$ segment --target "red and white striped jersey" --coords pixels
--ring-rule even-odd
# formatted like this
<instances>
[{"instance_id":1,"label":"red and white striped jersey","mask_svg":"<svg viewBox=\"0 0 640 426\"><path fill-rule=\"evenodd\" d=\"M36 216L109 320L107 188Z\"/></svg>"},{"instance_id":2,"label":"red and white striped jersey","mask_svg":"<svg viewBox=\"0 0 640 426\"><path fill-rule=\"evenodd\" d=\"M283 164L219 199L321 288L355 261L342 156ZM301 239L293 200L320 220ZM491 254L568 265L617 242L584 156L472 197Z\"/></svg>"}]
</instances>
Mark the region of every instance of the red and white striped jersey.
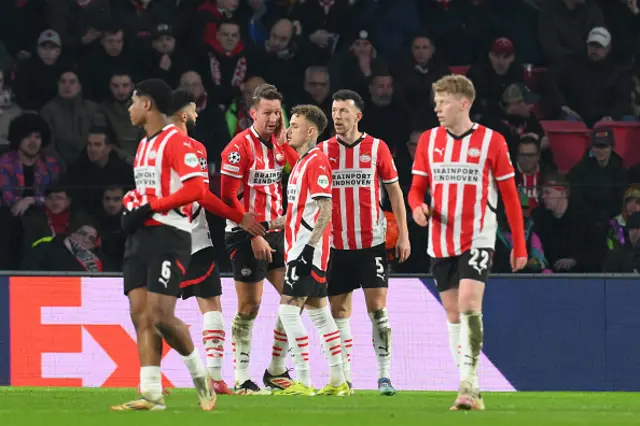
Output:
<instances>
[{"instance_id":1,"label":"red and white striped jersey","mask_svg":"<svg viewBox=\"0 0 640 426\"><path fill-rule=\"evenodd\" d=\"M167 125L158 133L148 138L143 138L140 142L134 159L133 168L136 188L135 195L127 198L125 206L133 207L146 204L155 199L169 196L183 187L182 183L194 177L208 177L206 172L198 158L197 152L192 140L173 125ZM192 219L193 205L192 204L164 213L154 213L151 219L146 221L145 225L156 225L161 224L168 225L187 232L192 232Z\"/></svg>"},{"instance_id":2,"label":"red and white striped jersey","mask_svg":"<svg viewBox=\"0 0 640 426\"><path fill-rule=\"evenodd\" d=\"M333 202L333 220L332 247L343 250L365 249L385 243L386 227L386 220L381 207L382 201L382 183L389 184L398 181L398 174L390 150L384 141L363 133L361 138L352 145L345 144L335 137L321 143L317 146L328 156L332 168L333 186L332 196Z\"/></svg>"},{"instance_id":3,"label":"red and white striped jersey","mask_svg":"<svg viewBox=\"0 0 640 426\"><path fill-rule=\"evenodd\" d=\"M192 254L209 247L213 246L205 210L197 201L193 206L192 239ZM191 139L197 153L200 166L208 176L204 179L205 184L209 185L208 162L207 152L205 146L200 142L194 139Z\"/></svg>"},{"instance_id":4,"label":"red and white striped jersey","mask_svg":"<svg viewBox=\"0 0 640 426\"><path fill-rule=\"evenodd\" d=\"M221 173L234 178L242 180L242 202L246 212L252 212L258 215L257 221L270 221L282 216L282 172L286 161L283 151L273 138L269 141L263 141L253 126L236 135L222 152ZM228 219L226 231L231 231L239 226Z\"/></svg>"},{"instance_id":5,"label":"red and white striped jersey","mask_svg":"<svg viewBox=\"0 0 640 426\"><path fill-rule=\"evenodd\" d=\"M423 133L418 141L412 173L429 177L431 199L429 229L428 253L431 257L442 258L460 255L471 248L494 248L497 229L496 211L498 200L497 182L509 179L514 177L514 171L504 137L495 131L475 123L470 131L456 138L443 127L434 128Z\"/></svg>"},{"instance_id":6,"label":"red and white striped jersey","mask_svg":"<svg viewBox=\"0 0 640 426\"><path fill-rule=\"evenodd\" d=\"M316 147L298 160L291 172L288 183L287 192L288 205L285 226L285 262L290 262L299 257L308 241L315 226L320 210L316 198L332 198L332 188L331 167L327 156ZM314 250L313 266L322 271L326 271L330 252L331 223L326 228L321 240Z\"/></svg>"}]
</instances>

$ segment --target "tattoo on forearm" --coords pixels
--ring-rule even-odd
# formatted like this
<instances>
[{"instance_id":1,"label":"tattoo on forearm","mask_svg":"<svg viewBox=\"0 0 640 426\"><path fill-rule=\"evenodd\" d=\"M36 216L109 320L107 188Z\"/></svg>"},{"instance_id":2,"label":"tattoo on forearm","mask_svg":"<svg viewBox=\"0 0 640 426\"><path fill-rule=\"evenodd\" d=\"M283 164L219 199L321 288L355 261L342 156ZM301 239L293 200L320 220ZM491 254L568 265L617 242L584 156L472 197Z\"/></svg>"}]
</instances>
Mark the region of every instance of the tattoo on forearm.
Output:
<instances>
[{"instance_id":1,"label":"tattoo on forearm","mask_svg":"<svg viewBox=\"0 0 640 426\"><path fill-rule=\"evenodd\" d=\"M271 221L269 225L270 229L274 229L283 228L285 223L285 216L282 216L278 218L272 221Z\"/></svg>"},{"instance_id":2,"label":"tattoo on forearm","mask_svg":"<svg viewBox=\"0 0 640 426\"><path fill-rule=\"evenodd\" d=\"M323 234L331 219L332 213L332 200L329 198L320 198L316 200L318 202L320 211L314 228L309 239L308 245L315 247L321 238Z\"/></svg>"}]
</instances>

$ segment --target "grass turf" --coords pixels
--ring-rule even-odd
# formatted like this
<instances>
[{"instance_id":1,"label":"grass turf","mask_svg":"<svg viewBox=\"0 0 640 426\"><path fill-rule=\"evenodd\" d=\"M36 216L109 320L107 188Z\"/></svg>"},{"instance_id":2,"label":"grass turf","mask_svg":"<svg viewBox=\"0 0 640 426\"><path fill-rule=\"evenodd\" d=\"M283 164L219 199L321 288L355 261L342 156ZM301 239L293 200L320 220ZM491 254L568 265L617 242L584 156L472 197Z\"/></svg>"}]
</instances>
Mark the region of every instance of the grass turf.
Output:
<instances>
[{"instance_id":1,"label":"grass turf","mask_svg":"<svg viewBox=\"0 0 640 426\"><path fill-rule=\"evenodd\" d=\"M487 406L486 412L449 412L448 408L455 397L454 393L438 392L401 392L394 397L381 397L375 392L361 392L349 397L220 396L215 412L202 412L197 408L192 390L172 390L173 394L166 398L167 412L111 412L108 407L129 400L136 396L135 390L125 389L50 388L22 388L0 387L0 425L5 426L26 426L34 422L45 422L45 426L101 425L136 426L177 426L203 421L218 424L282 426L343 425L460 425L462 420L464 425L510 426L539 425L636 425L640 423L640 398L630 393L489 393L484 395Z\"/></svg>"}]
</instances>

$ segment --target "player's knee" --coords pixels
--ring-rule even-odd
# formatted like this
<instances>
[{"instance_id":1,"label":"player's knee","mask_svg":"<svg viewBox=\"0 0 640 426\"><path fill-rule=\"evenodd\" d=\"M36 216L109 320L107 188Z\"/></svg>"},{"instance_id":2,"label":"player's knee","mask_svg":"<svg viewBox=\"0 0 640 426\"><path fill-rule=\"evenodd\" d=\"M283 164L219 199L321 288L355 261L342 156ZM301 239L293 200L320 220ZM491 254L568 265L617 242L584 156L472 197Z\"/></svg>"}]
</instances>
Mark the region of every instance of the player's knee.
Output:
<instances>
[{"instance_id":1,"label":"player's knee","mask_svg":"<svg viewBox=\"0 0 640 426\"><path fill-rule=\"evenodd\" d=\"M461 294L458 302L459 312L465 312L465 313L469 312L473 313L474 312L480 312L482 308L482 300L474 295L463 295Z\"/></svg>"},{"instance_id":2,"label":"player's knee","mask_svg":"<svg viewBox=\"0 0 640 426\"><path fill-rule=\"evenodd\" d=\"M452 324L459 324L460 322L460 313L457 309L455 310L446 310L447 321Z\"/></svg>"},{"instance_id":3,"label":"player's knee","mask_svg":"<svg viewBox=\"0 0 640 426\"><path fill-rule=\"evenodd\" d=\"M148 314L142 310L133 311L133 309L130 313L131 320L137 333L138 333L145 328L151 326Z\"/></svg>"},{"instance_id":4,"label":"player's knee","mask_svg":"<svg viewBox=\"0 0 640 426\"><path fill-rule=\"evenodd\" d=\"M240 302L238 309L238 314L248 319L255 319L259 312L260 307L260 303L251 301L253 302Z\"/></svg>"}]
</instances>

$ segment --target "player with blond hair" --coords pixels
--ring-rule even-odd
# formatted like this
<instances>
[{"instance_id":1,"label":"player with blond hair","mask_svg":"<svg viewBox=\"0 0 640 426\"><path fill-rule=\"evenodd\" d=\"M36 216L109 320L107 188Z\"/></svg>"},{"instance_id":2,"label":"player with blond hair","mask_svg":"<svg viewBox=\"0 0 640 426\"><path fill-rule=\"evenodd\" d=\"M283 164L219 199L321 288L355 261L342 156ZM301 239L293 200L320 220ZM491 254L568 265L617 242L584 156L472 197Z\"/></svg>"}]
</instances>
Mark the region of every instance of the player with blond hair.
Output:
<instances>
[{"instance_id":1,"label":"player with blond hair","mask_svg":"<svg viewBox=\"0 0 640 426\"><path fill-rule=\"evenodd\" d=\"M499 189L502 196L508 221L514 238L514 247L509 258L513 271L521 270L528 262L522 214L507 145L502 135L471 120L469 112L475 98L475 89L470 79L460 75L448 75L434 83L435 109L440 125L423 133L419 140L412 169L413 179L409 195L409 202L415 222L422 227L429 226L428 253L432 259L431 269L447 316L450 345L453 357L460 371L459 395L450 410L484 410L484 404L480 392L477 370L483 342L482 301L493 258L497 226L496 213ZM428 187L431 195L431 205L425 204L425 194Z\"/></svg>"}]
</instances>

